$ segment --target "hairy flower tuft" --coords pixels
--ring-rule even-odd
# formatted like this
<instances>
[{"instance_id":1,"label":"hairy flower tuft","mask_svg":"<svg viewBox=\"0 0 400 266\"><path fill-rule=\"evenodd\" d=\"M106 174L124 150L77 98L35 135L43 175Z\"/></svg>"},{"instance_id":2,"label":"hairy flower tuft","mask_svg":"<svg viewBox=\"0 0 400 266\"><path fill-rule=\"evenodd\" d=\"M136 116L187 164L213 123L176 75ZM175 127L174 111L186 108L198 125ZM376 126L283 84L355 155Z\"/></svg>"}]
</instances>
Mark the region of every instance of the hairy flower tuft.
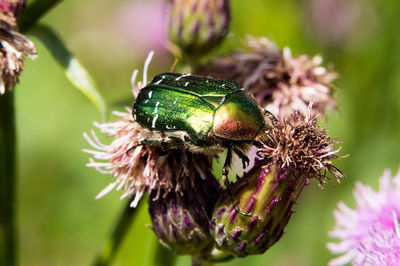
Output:
<instances>
[{"instance_id":1,"label":"hairy flower tuft","mask_svg":"<svg viewBox=\"0 0 400 266\"><path fill-rule=\"evenodd\" d=\"M336 106L336 102L333 97L333 86L332 82L337 78L337 74L331 70L322 66L322 57L318 55L311 58L306 55L293 56L289 48L285 48L281 50L272 42L265 38L260 38L248 37L245 49L249 51L234 51L224 57L218 58L212 61L198 70L198 73L212 76L224 79L235 80L246 89L253 93L258 102L276 116L282 121L284 117L299 111L305 114L310 103L313 103L312 114L315 115L319 114L324 115L326 109L334 109Z\"/></svg>"},{"instance_id":2,"label":"hairy flower tuft","mask_svg":"<svg viewBox=\"0 0 400 266\"><path fill-rule=\"evenodd\" d=\"M306 116L298 112L294 114L289 118L275 124L271 129L266 132L262 142L262 146L257 153L263 159L267 161L264 167L268 167L272 165L277 165L283 168L291 166L300 172L307 175L310 179L316 177L319 181L321 185L327 181L326 175L326 171L330 172L338 182L345 176L332 164L331 160L339 158L344 158L337 155L341 148L334 149L338 143L327 134L327 129L318 127L315 117L311 117L311 105Z\"/></svg>"},{"instance_id":3,"label":"hairy flower tuft","mask_svg":"<svg viewBox=\"0 0 400 266\"><path fill-rule=\"evenodd\" d=\"M14 87L18 80L18 78L23 69L24 57L28 56L32 58L36 58L36 53L34 45L28 38L18 32L16 14L21 7L17 7L17 3L15 3L15 7L12 2L4 2L0 2L0 95L4 94L7 91L11 91Z\"/></svg>"},{"instance_id":4,"label":"hairy flower tuft","mask_svg":"<svg viewBox=\"0 0 400 266\"><path fill-rule=\"evenodd\" d=\"M139 144L141 140L149 138L154 134L159 134L141 126L132 118L131 110L127 107L126 112L113 112L113 114L122 117L110 123L93 123L101 132L114 139L110 144L106 145L101 143L93 130L92 136L84 135L87 140L96 150L83 150L86 152L92 154L94 159L91 158L87 166L92 167L102 173L110 174L117 179L98 194L96 198L100 198L111 190L115 188L119 189L124 188L125 192L121 198L134 195L132 206L135 207L145 191L158 190L158 195L161 188L167 191L174 190L179 190L189 185L198 172L204 179L207 171L210 171L210 164L208 158L205 156L190 153L183 150L173 150L163 151L162 148L146 145L140 145L130 151L131 148Z\"/></svg>"},{"instance_id":5,"label":"hairy flower tuft","mask_svg":"<svg viewBox=\"0 0 400 266\"><path fill-rule=\"evenodd\" d=\"M400 229L398 216L400 216L400 170L394 178L392 178L389 170L386 170L380 179L380 187L379 191L375 191L370 187L357 182L354 191L354 196L356 200L356 206L354 210L350 208L343 202L339 202L338 209L333 212L336 219L336 227L328 234L332 237L341 240L337 243L328 243L327 247L333 254L343 254L337 258L330 261L329 265L343 265L351 262L354 265L400 265Z\"/></svg>"}]
</instances>

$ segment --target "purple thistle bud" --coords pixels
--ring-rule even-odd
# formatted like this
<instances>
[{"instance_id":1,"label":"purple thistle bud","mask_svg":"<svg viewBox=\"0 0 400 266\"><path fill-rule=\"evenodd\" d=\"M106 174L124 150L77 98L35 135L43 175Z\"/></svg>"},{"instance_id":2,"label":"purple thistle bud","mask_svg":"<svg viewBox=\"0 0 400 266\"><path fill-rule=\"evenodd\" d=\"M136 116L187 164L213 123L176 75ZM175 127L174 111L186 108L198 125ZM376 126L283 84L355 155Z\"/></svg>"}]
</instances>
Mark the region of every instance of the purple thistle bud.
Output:
<instances>
[{"instance_id":1,"label":"purple thistle bud","mask_svg":"<svg viewBox=\"0 0 400 266\"><path fill-rule=\"evenodd\" d=\"M259 168L238 181L233 187L233 193L240 201L239 207L246 212L251 212L252 216L249 217L238 214L232 206L229 198L226 198L216 209L213 219L215 226L214 235L218 249L231 253L239 257L243 257L248 255L261 254L279 240L288 221L292 213L291 209L295 201L306 183L307 178L300 173L298 173L292 168L279 168L276 167L262 170Z\"/></svg>"},{"instance_id":2,"label":"purple thistle bud","mask_svg":"<svg viewBox=\"0 0 400 266\"><path fill-rule=\"evenodd\" d=\"M186 55L192 56L204 54L208 52L219 44L225 37L228 31L230 19L230 13L229 0L173 0L169 16L169 37L171 42L179 47L182 53Z\"/></svg>"},{"instance_id":3,"label":"purple thistle bud","mask_svg":"<svg viewBox=\"0 0 400 266\"><path fill-rule=\"evenodd\" d=\"M200 68L197 72L203 75L211 75L217 78L234 80L240 84L254 95L260 105L267 109L282 121L284 117L289 116L297 111L306 114L309 104L313 103L312 115L320 114L324 116L325 110L334 109L336 106L336 102L332 95L334 87L332 83L338 76L335 72L322 66L322 57L318 55L310 58L306 55L293 56L289 48L280 49L272 42L265 38L260 38L248 37L245 50L248 51L236 51L232 52L225 57L217 58Z\"/></svg>"},{"instance_id":4,"label":"purple thistle bud","mask_svg":"<svg viewBox=\"0 0 400 266\"><path fill-rule=\"evenodd\" d=\"M220 191L219 183L210 173L209 176L204 180L199 177L195 177L193 186L183 189L179 192L172 190L168 192L162 191L159 195L156 190L150 194L149 203L149 209L153 225L152 227L157 236L162 243L176 252L182 254L198 255L203 253L207 253L213 246L214 240L211 235L209 225L210 218Z\"/></svg>"},{"instance_id":5,"label":"purple thistle bud","mask_svg":"<svg viewBox=\"0 0 400 266\"><path fill-rule=\"evenodd\" d=\"M24 57L27 56L33 59L36 57L35 45L26 37L18 32L17 19L18 14L22 11L25 5L25 1L9 1L0 1L0 95L12 90L18 81L18 78L23 69Z\"/></svg>"},{"instance_id":6,"label":"purple thistle bud","mask_svg":"<svg viewBox=\"0 0 400 266\"><path fill-rule=\"evenodd\" d=\"M236 204L241 210L253 215L245 216L236 212L229 197L224 197L215 209L212 220L217 248L239 257L263 253L280 239L291 216L293 207L300 194L311 178L317 178L322 185L328 180L324 174L328 170L339 181L344 175L330 163L332 159L339 158L336 154L339 150L334 150L335 142L327 135L326 130L318 128L314 120L297 113L284 122L279 122L270 130L266 132L265 139L261 141L263 147L258 150L258 154L261 160L257 162L255 166L234 184L232 190L235 197L240 201Z\"/></svg>"}]
</instances>

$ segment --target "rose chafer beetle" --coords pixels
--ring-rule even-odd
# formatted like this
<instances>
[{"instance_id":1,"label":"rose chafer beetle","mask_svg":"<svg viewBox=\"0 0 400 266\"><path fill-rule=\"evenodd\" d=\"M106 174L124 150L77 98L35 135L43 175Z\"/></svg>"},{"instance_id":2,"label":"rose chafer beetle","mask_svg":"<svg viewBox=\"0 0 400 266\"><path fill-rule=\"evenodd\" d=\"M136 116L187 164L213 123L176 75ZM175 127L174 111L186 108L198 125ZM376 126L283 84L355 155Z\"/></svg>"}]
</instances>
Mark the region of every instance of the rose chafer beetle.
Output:
<instances>
[{"instance_id":1,"label":"rose chafer beetle","mask_svg":"<svg viewBox=\"0 0 400 266\"><path fill-rule=\"evenodd\" d=\"M267 129L274 118L269 112L262 109L251 95L236 82L227 80L219 80L207 77L195 76L190 74L164 73L158 75L145 87L140 90L133 107L133 117L140 125L158 133L151 139L142 140L140 145L155 145L172 149L187 149L193 152L209 154L215 154L227 149L227 153L222 174L223 180L237 211L244 215L250 215L240 211L234 202L228 178L228 174L232 158L232 150L242 159L244 169L249 160L245 153L252 144L257 141L258 135Z\"/></svg>"}]
</instances>

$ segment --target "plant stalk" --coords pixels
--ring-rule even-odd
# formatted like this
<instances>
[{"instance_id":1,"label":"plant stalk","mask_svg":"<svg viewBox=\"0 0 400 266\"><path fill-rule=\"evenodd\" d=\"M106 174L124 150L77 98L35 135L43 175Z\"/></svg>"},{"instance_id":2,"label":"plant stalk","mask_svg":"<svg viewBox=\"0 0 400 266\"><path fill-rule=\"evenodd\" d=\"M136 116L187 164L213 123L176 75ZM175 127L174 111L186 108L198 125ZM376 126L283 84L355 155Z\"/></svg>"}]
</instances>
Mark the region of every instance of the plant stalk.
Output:
<instances>
[{"instance_id":1,"label":"plant stalk","mask_svg":"<svg viewBox=\"0 0 400 266\"><path fill-rule=\"evenodd\" d=\"M213 263L206 261L200 256L192 256L192 261L191 265L194 266L212 266L213 264Z\"/></svg>"},{"instance_id":2,"label":"plant stalk","mask_svg":"<svg viewBox=\"0 0 400 266\"><path fill-rule=\"evenodd\" d=\"M158 239L156 239L156 248L154 256L153 265L156 266L170 265L174 265L177 257L172 251L165 247L160 243Z\"/></svg>"},{"instance_id":3,"label":"plant stalk","mask_svg":"<svg viewBox=\"0 0 400 266\"><path fill-rule=\"evenodd\" d=\"M17 233L17 228L15 224L15 186L16 182L15 171L15 141L16 139L15 134L14 101L14 93L8 90L4 95L0 95L0 265L17 265L16 247L17 243L16 239Z\"/></svg>"},{"instance_id":4,"label":"plant stalk","mask_svg":"<svg viewBox=\"0 0 400 266\"><path fill-rule=\"evenodd\" d=\"M104 266L111 265L115 257L117 252L123 241L125 236L126 236L128 231L137 212L141 204L135 208L130 208L130 201L127 201L121 214L116 223L111 235L108 239L95 259L93 266Z\"/></svg>"},{"instance_id":5,"label":"plant stalk","mask_svg":"<svg viewBox=\"0 0 400 266\"><path fill-rule=\"evenodd\" d=\"M44 15L62 1L63 0L37 0L29 4L21 15L19 19L19 28L21 32L25 32L27 31L39 21L43 15Z\"/></svg>"}]
</instances>

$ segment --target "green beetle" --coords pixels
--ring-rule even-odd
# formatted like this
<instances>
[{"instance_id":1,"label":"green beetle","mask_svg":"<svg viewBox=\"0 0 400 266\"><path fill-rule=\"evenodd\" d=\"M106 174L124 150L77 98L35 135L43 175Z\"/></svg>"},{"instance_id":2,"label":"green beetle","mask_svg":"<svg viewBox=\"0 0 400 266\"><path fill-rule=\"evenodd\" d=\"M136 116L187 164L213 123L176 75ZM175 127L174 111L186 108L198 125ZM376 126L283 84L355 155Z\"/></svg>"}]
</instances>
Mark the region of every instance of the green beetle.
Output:
<instances>
[{"instance_id":1,"label":"green beetle","mask_svg":"<svg viewBox=\"0 0 400 266\"><path fill-rule=\"evenodd\" d=\"M255 142L260 132L269 127L269 121L273 116L259 106L253 97L236 82L227 80L219 80L207 77L195 76L190 74L164 73L158 75L145 87L141 89L133 106L133 118L144 127L162 134L155 134L156 138L143 140L140 145L150 144L175 149L187 149L193 152L209 154L215 154L227 149L228 151L223 170L223 180L233 200L230 184L227 178L233 151L242 159L244 169L249 160L245 153L249 146ZM249 215L240 211L235 205L236 210L243 214Z\"/></svg>"}]
</instances>

